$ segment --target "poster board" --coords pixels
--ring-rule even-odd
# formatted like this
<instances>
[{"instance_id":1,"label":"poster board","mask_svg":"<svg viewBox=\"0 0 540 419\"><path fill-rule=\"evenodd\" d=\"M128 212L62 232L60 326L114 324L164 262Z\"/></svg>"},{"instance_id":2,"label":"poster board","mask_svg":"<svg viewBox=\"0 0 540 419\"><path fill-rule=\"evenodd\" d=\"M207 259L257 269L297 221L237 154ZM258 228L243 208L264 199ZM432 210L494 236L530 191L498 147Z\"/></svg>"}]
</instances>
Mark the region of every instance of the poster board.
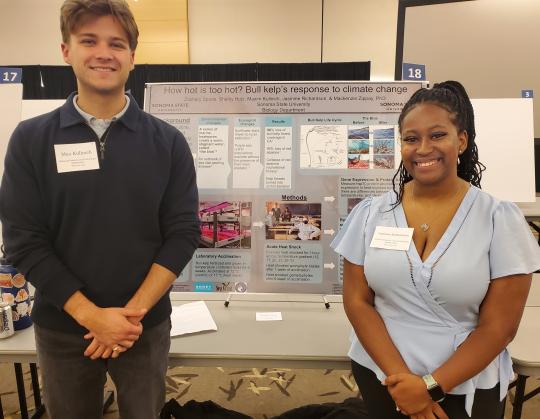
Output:
<instances>
[{"instance_id":1,"label":"poster board","mask_svg":"<svg viewBox=\"0 0 540 419\"><path fill-rule=\"evenodd\" d=\"M482 189L500 199L519 203L535 202L536 197L535 186L534 136L533 102L529 99L512 98L508 99L472 99L475 116L475 122L477 135L476 140L479 151L479 160L486 165L486 170L482 176Z\"/></svg>"},{"instance_id":2,"label":"poster board","mask_svg":"<svg viewBox=\"0 0 540 419\"><path fill-rule=\"evenodd\" d=\"M59 107L63 105L66 101L63 99L36 99L34 100L23 100L22 104L20 120L22 121L28 119L50 112Z\"/></svg>"},{"instance_id":3,"label":"poster board","mask_svg":"<svg viewBox=\"0 0 540 419\"><path fill-rule=\"evenodd\" d=\"M23 86L19 83L14 84L0 84L0 156L2 163L0 169L0 178L3 173L3 162L9 140L14 129L20 121L22 102L22 94Z\"/></svg>"},{"instance_id":4,"label":"poster board","mask_svg":"<svg viewBox=\"0 0 540 419\"><path fill-rule=\"evenodd\" d=\"M200 197L199 214L202 226L201 246L174 286L174 291L271 292L341 294L342 266L339 257L329 246L349 210L364 197L381 193L391 188L391 179L400 161L397 121L401 109L409 98L423 84L416 82L325 82L295 83L250 82L246 83L179 83L147 84L145 110L177 127L186 137L195 159Z\"/></svg>"},{"instance_id":5,"label":"poster board","mask_svg":"<svg viewBox=\"0 0 540 419\"><path fill-rule=\"evenodd\" d=\"M20 121L23 86L19 83L13 84L0 84L0 162L0 178L2 177L4 168L4 159L8 143L12 133L15 128ZM0 243L2 242L1 229L0 225Z\"/></svg>"}]
</instances>

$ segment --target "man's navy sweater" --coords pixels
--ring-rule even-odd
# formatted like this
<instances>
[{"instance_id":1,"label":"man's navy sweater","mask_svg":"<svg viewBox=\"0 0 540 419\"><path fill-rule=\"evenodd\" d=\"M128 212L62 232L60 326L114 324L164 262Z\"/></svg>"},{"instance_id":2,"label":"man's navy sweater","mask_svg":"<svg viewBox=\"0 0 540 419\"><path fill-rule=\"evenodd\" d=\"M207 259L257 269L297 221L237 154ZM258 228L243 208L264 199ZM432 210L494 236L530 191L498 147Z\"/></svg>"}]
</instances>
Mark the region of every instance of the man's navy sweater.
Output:
<instances>
[{"instance_id":1,"label":"man's navy sweater","mask_svg":"<svg viewBox=\"0 0 540 419\"><path fill-rule=\"evenodd\" d=\"M0 192L0 217L2 222L4 243L9 259L37 289L32 315L36 324L49 329L77 333L85 330L61 309L69 297L78 289L99 307L123 307L140 287L153 262L179 274L191 258L199 242L198 197L193 159L188 145L182 134L172 126L140 110L132 97L127 112L110 127L103 160L100 155L97 136L74 107L72 94L63 106L51 112L20 123L10 138ZM96 141L100 169L58 173L54 145L84 143ZM150 327L166 319L172 310L167 292L143 319L143 326Z\"/></svg>"}]
</instances>

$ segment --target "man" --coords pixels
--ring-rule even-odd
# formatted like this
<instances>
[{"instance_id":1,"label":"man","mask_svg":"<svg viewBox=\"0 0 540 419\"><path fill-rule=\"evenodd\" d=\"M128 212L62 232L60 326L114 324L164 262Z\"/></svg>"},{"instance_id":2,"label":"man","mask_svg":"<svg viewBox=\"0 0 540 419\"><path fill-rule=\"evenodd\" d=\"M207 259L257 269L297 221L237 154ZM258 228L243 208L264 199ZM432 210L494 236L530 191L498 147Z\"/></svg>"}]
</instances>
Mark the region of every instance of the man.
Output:
<instances>
[{"instance_id":1,"label":"man","mask_svg":"<svg viewBox=\"0 0 540 419\"><path fill-rule=\"evenodd\" d=\"M290 207L286 207L284 212L282 216L282 221L286 222L290 222L292 217L292 214L289 208Z\"/></svg>"},{"instance_id":2,"label":"man","mask_svg":"<svg viewBox=\"0 0 540 419\"><path fill-rule=\"evenodd\" d=\"M308 221L308 219L304 217L301 221L294 224L289 230L290 235L292 231L297 230L298 232L296 240L316 240L320 235L320 229L316 226Z\"/></svg>"},{"instance_id":3,"label":"man","mask_svg":"<svg viewBox=\"0 0 540 419\"><path fill-rule=\"evenodd\" d=\"M272 208L273 217L275 218L276 222L277 223L281 222L281 207L280 209L279 204L276 203L274 206L273 210Z\"/></svg>"},{"instance_id":4,"label":"man","mask_svg":"<svg viewBox=\"0 0 540 419\"><path fill-rule=\"evenodd\" d=\"M199 241L198 198L192 155L182 134L174 128L140 110L132 97L124 93L127 77L133 68L138 32L136 24L125 0L66 0L61 8L62 52L65 62L71 65L77 78L78 92L70 96L62 107L52 112L18 124L9 143L0 193L0 217L3 224L4 243L10 259L36 288L33 316L39 364L42 372L46 407L51 418L101 418L104 385L107 371L116 384L120 413L123 418L156 418L164 402L171 306L168 294L172 283L192 257Z\"/></svg>"}]
</instances>

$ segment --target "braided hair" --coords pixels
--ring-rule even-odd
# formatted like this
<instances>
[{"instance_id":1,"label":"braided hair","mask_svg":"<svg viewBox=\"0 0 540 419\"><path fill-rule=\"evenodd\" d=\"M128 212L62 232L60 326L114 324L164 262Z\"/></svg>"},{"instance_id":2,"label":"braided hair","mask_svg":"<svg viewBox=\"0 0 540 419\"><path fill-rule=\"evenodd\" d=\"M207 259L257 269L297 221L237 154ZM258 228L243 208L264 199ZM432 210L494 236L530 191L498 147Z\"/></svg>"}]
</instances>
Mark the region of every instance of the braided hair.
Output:
<instances>
[{"instance_id":1,"label":"braided hair","mask_svg":"<svg viewBox=\"0 0 540 419\"><path fill-rule=\"evenodd\" d=\"M447 81L433 85L432 89L423 88L415 92L404 106L398 120L399 129L401 133L403 119L416 106L423 103L430 103L441 107L449 112L453 123L459 132L466 131L468 136L467 147L460 156L457 168L457 176L479 188L483 171L486 167L478 160L478 148L474 141L476 134L475 129L473 108L465 89L462 84L456 81ZM403 197L404 185L413 179L407 171L402 161L392 180L393 189L397 197L396 206L401 202ZM396 179L399 184L399 190L396 190Z\"/></svg>"}]
</instances>

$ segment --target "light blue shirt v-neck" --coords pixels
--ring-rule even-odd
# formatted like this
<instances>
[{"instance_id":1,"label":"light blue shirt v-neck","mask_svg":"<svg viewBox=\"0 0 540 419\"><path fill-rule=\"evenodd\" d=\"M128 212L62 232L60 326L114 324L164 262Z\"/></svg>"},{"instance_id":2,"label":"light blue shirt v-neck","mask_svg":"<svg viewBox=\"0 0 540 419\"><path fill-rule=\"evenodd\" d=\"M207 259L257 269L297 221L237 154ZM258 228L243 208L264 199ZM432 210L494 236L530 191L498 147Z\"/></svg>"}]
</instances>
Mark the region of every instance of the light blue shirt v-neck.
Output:
<instances>
[{"instance_id":1,"label":"light blue shirt v-neck","mask_svg":"<svg viewBox=\"0 0 540 419\"><path fill-rule=\"evenodd\" d=\"M491 280L514 274L530 273L540 268L540 250L520 210L515 204L497 199L471 185L443 236L426 260L422 261L412 240L407 252L369 247L376 226L408 227L402 204L391 210L395 197L393 190L379 197L365 199L354 208L331 245L334 250L351 262L363 266L367 281L375 295L374 306L381 316L392 339L411 371L419 375L431 373L447 360L478 323L479 310ZM508 384L513 375L510 357L506 349L481 373L452 390L451 394L465 394L467 412L471 411L475 388L491 388L500 382L501 398L506 395ZM373 370L381 380L386 376L369 356L352 332L349 356L358 363Z\"/></svg>"}]
</instances>

